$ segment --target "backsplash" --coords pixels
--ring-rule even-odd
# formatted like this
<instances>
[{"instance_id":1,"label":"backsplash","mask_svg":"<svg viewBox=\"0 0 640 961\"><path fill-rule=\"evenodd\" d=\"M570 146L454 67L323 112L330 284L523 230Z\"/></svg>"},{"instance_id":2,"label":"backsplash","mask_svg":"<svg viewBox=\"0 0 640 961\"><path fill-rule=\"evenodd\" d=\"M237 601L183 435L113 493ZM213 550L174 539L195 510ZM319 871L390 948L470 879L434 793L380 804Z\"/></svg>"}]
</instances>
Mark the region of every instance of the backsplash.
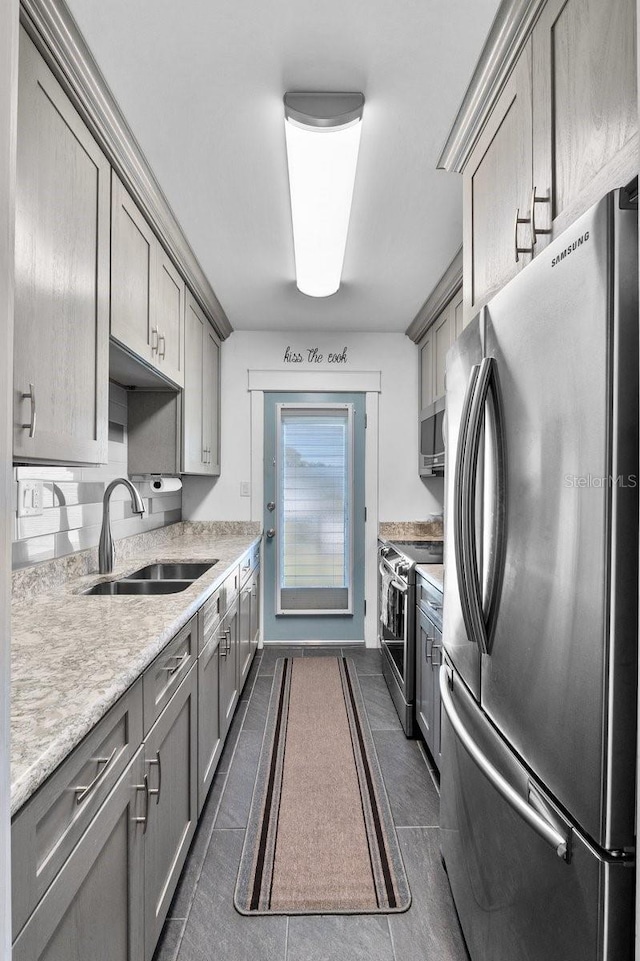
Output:
<instances>
[{"instance_id":1,"label":"backsplash","mask_svg":"<svg viewBox=\"0 0 640 961\"><path fill-rule=\"evenodd\" d=\"M99 540L103 507L102 500L106 485L113 479L127 475L127 430L128 394L123 388L110 383L109 404L109 460L106 466L82 468L48 467L39 465L14 468L13 487L13 570L97 546ZM156 529L178 522L182 517L182 491L161 494L150 490L148 483L137 484L146 508L142 518L132 514L129 496L124 487L115 488L111 498L111 529L115 539ZM42 515L17 518L18 480L42 480Z\"/></svg>"}]
</instances>

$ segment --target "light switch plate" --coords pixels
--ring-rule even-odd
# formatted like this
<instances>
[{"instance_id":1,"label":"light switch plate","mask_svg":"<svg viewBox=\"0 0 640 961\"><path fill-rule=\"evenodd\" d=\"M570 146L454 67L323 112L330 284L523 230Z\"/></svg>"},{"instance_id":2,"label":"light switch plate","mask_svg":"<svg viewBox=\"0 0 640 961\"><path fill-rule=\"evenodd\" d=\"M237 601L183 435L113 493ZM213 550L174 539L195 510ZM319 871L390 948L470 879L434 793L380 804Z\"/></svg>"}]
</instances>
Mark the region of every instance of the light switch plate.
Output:
<instances>
[{"instance_id":1,"label":"light switch plate","mask_svg":"<svg viewBox=\"0 0 640 961\"><path fill-rule=\"evenodd\" d=\"M240 497L250 497L250 481L240 481Z\"/></svg>"},{"instance_id":2,"label":"light switch plate","mask_svg":"<svg viewBox=\"0 0 640 961\"><path fill-rule=\"evenodd\" d=\"M38 516L43 514L43 482L35 480L19 480L18 485L17 517L32 516Z\"/></svg>"}]
</instances>

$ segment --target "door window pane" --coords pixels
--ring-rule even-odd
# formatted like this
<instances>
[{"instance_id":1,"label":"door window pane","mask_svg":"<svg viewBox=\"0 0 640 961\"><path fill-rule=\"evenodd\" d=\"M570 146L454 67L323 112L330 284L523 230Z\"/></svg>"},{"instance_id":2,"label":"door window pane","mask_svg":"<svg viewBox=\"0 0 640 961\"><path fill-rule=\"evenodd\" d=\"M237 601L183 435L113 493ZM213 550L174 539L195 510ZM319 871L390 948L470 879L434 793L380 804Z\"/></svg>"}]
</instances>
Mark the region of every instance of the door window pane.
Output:
<instances>
[{"instance_id":1,"label":"door window pane","mask_svg":"<svg viewBox=\"0 0 640 961\"><path fill-rule=\"evenodd\" d=\"M350 404L337 408L308 407L298 408L281 405L279 428L279 567L280 611L292 610L344 611L348 608L351 571L352 411Z\"/></svg>"}]
</instances>

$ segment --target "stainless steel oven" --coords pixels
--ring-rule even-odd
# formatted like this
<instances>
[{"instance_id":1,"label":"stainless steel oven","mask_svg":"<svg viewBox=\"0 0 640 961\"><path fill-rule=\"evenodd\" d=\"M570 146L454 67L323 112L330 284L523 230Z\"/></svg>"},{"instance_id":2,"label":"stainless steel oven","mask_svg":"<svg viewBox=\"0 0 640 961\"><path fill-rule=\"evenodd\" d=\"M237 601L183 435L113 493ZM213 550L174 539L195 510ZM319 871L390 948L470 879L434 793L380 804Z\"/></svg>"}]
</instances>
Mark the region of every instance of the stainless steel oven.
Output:
<instances>
[{"instance_id":1,"label":"stainless steel oven","mask_svg":"<svg viewBox=\"0 0 640 961\"><path fill-rule=\"evenodd\" d=\"M378 572L380 617L379 638L382 651L383 672L406 736L413 736L415 728L415 563L442 563L442 543L431 541L386 542L381 540L378 552Z\"/></svg>"}]
</instances>

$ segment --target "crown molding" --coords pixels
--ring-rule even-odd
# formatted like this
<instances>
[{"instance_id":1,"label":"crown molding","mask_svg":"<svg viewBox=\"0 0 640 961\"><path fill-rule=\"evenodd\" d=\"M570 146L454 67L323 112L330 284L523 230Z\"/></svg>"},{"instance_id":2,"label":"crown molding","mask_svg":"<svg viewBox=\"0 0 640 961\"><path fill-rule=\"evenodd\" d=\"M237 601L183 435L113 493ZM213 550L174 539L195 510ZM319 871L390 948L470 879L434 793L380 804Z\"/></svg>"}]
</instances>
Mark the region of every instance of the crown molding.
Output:
<instances>
[{"instance_id":1,"label":"crown molding","mask_svg":"<svg viewBox=\"0 0 640 961\"><path fill-rule=\"evenodd\" d=\"M463 278L463 250L461 246L442 276L406 331L407 336L416 343L420 341L428 329L447 304L462 286Z\"/></svg>"},{"instance_id":2,"label":"crown molding","mask_svg":"<svg viewBox=\"0 0 640 961\"><path fill-rule=\"evenodd\" d=\"M21 0L20 20L78 109L81 115L185 279L221 339L227 338L233 329L151 168L69 10L63 0Z\"/></svg>"},{"instance_id":3,"label":"crown molding","mask_svg":"<svg viewBox=\"0 0 640 961\"><path fill-rule=\"evenodd\" d=\"M470 154L480 135L491 111L518 59L524 45L528 39L546 0L503 0L498 9L476 67L436 167L451 172L462 172Z\"/></svg>"}]
</instances>

